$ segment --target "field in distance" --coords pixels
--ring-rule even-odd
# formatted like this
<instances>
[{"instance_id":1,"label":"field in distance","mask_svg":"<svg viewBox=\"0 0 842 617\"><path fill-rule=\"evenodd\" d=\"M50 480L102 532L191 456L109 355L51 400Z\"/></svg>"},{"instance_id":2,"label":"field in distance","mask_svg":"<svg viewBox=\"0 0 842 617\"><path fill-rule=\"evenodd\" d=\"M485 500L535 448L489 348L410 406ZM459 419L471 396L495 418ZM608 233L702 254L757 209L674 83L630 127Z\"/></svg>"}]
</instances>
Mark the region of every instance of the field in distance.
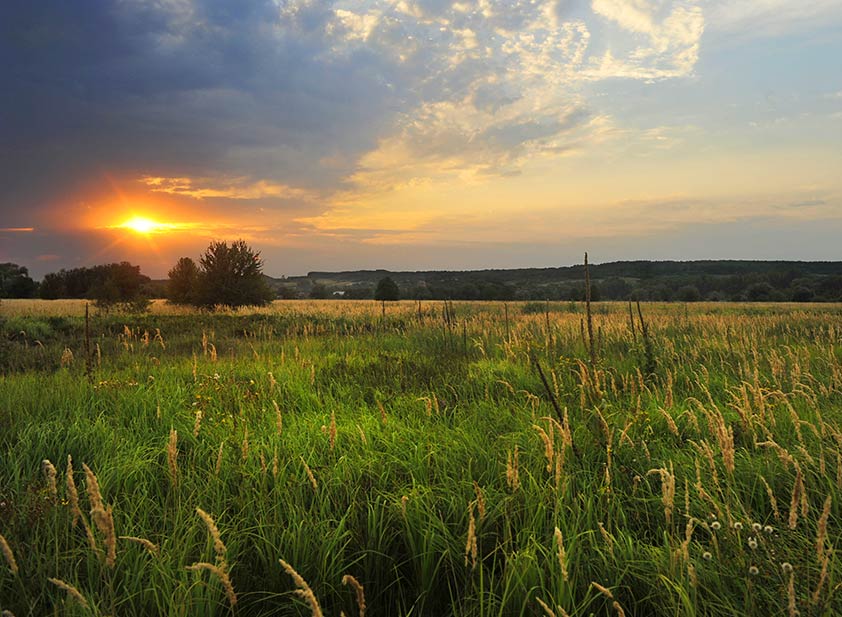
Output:
<instances>
[{"instance_id":1,"label":"field in distance","mask_svg":"<svg viewBox=\"0 0 842 617\"><path fill-rule=\"evenodd\" d=\"M85 326L83 301L3 301L0 305L0 609L16 615L359 615L836 615L842 605L842 561L835 552L842 529L842 306L835 304L595 304L589 320L583 303L420 302L320 301L279 301L264 309L214 313L190 311L155 302L147 315L95 314Z\"/></svg>"}]
</instances>

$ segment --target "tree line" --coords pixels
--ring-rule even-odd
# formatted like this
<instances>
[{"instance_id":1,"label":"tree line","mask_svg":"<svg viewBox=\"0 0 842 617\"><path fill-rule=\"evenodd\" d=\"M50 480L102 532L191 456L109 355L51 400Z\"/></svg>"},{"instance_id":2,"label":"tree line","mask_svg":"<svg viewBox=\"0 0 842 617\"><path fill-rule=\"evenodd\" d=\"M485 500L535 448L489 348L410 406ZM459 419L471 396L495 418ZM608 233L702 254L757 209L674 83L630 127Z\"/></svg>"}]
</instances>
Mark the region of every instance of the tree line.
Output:
<instances>
[{"instance_id":1,"label":"tree line","mask_svg":"<svg viewBox=\"0 0 842 617\"><path fill-rule=\"evenodd\" d=\"M0 298L88 298L104 309L144 310L151 297L166 297L171 303L206 308L264 305L277 298L329 298L393 300L401 299L440 300L532 300L583 301L585 292L582 266L564 268L459 272L390 273L382 270L344 273L312 273L306 277L275 280L263 274L264 261L257 252L240 239L230 244L224 241L212 242L198 260L182 256L169 272L167 281L154 281L141 273L139 266L124 262L61 270L46 275L40 284L30 277L27 268L11 263L0 264ZM724 261L684 262L643 262L618 262L591 266L591 296L593 300L710 301L747 301L842 302L842 262L746 262Z\"/></svg>"}]
</instances>

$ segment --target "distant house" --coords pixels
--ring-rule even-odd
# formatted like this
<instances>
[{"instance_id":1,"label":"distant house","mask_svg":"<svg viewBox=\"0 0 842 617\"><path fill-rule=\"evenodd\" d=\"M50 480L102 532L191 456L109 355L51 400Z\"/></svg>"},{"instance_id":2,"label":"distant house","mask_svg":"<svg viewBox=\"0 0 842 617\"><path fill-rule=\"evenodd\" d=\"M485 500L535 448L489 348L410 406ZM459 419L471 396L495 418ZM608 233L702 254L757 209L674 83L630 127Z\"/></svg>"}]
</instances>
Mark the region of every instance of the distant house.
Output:
<instances>
[{"instance_id":1,"label":"distant house","mask_svg":"<svg viewBox=\"0 0 842 617\"><path fill-rule=\"evenodd\" d=\"M346 291L336 291L332 293L333 297L338 297L340 298L345 296L346 295Z\"/></svg>"}]
</instances>

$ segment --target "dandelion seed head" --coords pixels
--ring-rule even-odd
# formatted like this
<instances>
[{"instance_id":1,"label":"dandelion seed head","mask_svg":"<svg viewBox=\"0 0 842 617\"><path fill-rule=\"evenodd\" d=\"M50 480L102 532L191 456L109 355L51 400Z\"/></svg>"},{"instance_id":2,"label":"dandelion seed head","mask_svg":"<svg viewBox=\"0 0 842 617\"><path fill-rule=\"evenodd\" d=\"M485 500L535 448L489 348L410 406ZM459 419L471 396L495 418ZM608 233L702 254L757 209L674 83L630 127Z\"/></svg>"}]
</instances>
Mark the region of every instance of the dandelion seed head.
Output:
<instances>
[{"instance_id":1,"label":"dandelion seed head","mask_svg":"<svg viewBox=\"0 0 842 617\"><path fill-rule=\"evenodd\" d=\"M757 576L759 573L759 569L755 566L751 566L749 569L749 574L753 576Z\"/></svg>"},{"instance_id":2,"label":"dandelion seed head","mask_svg":"<svg viewBox=\"0 0 842 617\"><path fill-rule=\"evenodd\" d=\"M762 528L762 524L756 522L752 524L752 528L755 532L759 532Z\"/></svg>"},{"instance_id":3,"label":"dandelion seed head","mask_svg":"<svg viewBox=\"0 0 842 617\"><path fill-rule=\"evenodd\" d=\"M735 522L733 526L736 531L741 531L743 527L743 526L741 522Z\"/></svg>"},{"instance_id":4,"label":"dandelion seed head","mask_svg":"<svg viewBox=\"0 0 842 617\"><path fill-rule=\"evenodd\" d=\"M766 525L763 529L765 533L769 534L773 533L774 530L772 526L770 525Z\"/></svg>"},{"instance_id":5,"label":"dandelion seed head","mask_svg":"<svg viewBox=\"0 0 842 617\"><path fill-rule=\"evenodd\" d=\"M721 523L720 522L715 520L711 523L711 527L714 531L718 531L721 527Z\"/></svg>"},{"instance_id":6,"label":"dandelion seed head","mask_svg":"<svg viewBox=\"0 0 842 617\"><path fill-rule=\"evenodd\" d=\"M757 549L758 544L757 540L753 537L748 539L748 546L753 550Z\"/></svg>"},{"instance_id":7,"label":"dandelion seed head","mask_svg":"<svg viewBox=\"0 0 842 617\"><path fill-rule=\"evenodd\" d=\"M706 561L710 561L712 559L712 555L709 551L705 551L702 556Z\"/></svg>"},{"instance_id":8,"label":"dandelion seed head","mask_svg":"<svg viewBox=\"0 0 842 617\"><path fill-rule=\"evenodd\" d=\"M791 573L793 570L793 566L788 562L784 562L781 564L781 568L784 573Z\"/></svg>"}]
</instances>

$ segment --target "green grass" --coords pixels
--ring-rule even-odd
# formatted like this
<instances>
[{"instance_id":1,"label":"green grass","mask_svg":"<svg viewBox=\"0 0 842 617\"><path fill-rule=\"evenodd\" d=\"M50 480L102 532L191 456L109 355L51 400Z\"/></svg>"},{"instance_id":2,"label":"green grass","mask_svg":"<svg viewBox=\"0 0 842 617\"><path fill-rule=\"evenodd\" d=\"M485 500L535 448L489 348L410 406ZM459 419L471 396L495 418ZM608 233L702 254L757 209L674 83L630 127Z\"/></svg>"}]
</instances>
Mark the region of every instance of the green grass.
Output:
<instances>
[{"instance_id":1,"label":"green grass","mask_svg":"<svg viewBox=\"0 0 842 617\"><path fill-rule=\"evenodd\" d=\"M842 606L842 564L837 556L842 490L842 313L838 305L643 305L657 361L653 374L644 374L645 356L640 330L632 337L626 305L603 303L594 317L599 364L589 368L581 331L582 307L552 306L548 314L510 306L508 342L502 303L456 304L456 321L448 327L440 305L403 303L390 307L381 322L379 303L311 303L250 314L164 314L92 318L92 376L86 379L82 317L18 315L3 322L0 387L0 530L17 558L17 575L0 559L0 608L16 615L304 615L310 612L278 560L289 562L311 586L326 615L358 615L353 591L341 582L350 573L364 585L369 615L544 615L538 597L560 615L617 615L613 602L591 584L606 586L627 615L786 615L789 607L787 562L794 566L793 599L800 615L836 615ZM118 535L144 537L159 546L157 555L132 541L118 540L115 567L90 547L82 525L74 526L64 474L70 454L85 516L91 508L82 466L85 462L97 476ZM216 560L212 539L196 508L213 515L227 549L225 561L238 601L232 612L220 581L211 573L187 571L187 565ZM529 355L537 357L568 420L559 420ZM470 516L475 518L478 561L465 563ZM50 582L50 577L67 581L85 597L87 610ZM166 452L171 429L177 431L177 475L174 483ZM54 498L41 468L45 458L58 468L58 494ZM832 498L820 557L816 539L826 497ZM519 485L507 481L507 461L517 447ZM662 492L672 477L675 493L668 520ZM563 577L554 528L563 534L567 577ZM790 529L792 493L800 473L804 493L795 495L796 520ZM538 426L552 435L550 471ZM554 419L570 429L572 448ZM280 434L273 400L283 412ZM476 487L480 489L485 510L480 516ZM776 497L776 514L763 481ZM93 526L98 547L105 535ZM337 431L331 448L331 415Z\"/></svg>"}]
</instances>

